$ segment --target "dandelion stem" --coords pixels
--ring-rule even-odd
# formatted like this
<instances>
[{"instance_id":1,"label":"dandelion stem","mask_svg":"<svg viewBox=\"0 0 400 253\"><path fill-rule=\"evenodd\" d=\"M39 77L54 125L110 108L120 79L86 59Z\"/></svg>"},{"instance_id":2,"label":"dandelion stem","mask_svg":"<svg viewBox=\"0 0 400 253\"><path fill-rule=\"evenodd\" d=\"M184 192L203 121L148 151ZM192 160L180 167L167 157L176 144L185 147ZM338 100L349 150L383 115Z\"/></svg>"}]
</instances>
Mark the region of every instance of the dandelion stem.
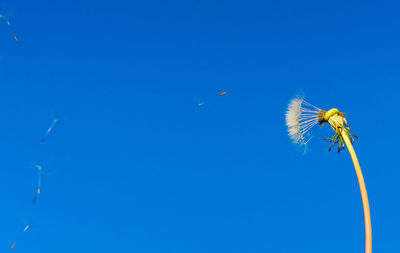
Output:
<instances>
[{"instance_id":1,"label":"dandelion stem","mask_svg":"<svg viewBox=\"0 0 400 253\"><path fill-rule=\"evenodd\" d=\"M342 127L341 133L346 144L349 152L351 156L356 172L359 184L362 200L364 212L365 232L365 253L372 253L372 235L371 220L369 203L368 199L367 192L363 176L362 171L359 164L358 159L355 152L351 141L346 131Z\"/></svg>"}]
</instances>

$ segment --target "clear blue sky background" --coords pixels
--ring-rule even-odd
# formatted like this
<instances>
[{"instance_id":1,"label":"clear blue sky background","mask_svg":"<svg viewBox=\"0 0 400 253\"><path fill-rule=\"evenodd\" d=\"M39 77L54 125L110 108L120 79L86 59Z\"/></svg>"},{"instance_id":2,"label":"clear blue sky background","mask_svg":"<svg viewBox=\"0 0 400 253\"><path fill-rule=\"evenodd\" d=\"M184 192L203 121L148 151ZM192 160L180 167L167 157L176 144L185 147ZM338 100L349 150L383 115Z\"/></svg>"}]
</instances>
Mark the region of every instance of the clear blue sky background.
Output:
<instances>
[{"instance_id":1,"label":"clear blue sky background","mask_svg":"<svg viewBox=\"0 0 400 253\"><path fill-rule=\"evenodd\" d=\"M400 19L397 1L284 1L89 1L11 0L0 3L2 12L11 13L11 31L3 21L0 25L0 155L1 159L0 208L0 252L6 252L19 236L14 252L108 252L172 252L177 253L232 252L316 252L364 252L363 212L356 176L348 153L328 152L329 144L320 139L333 134L329 128L319 130L310 145L310 151L305 156L294 147L287 136L284 115L289 100L302 90L308 101L321 108L337 107L348 114L348 122L360 138L354 146L361 162L370 198L375 252L397 252L399 219L398 108L400 73ZM42 193L34 210L31 205L37 174L31 163L46 161L52 173L44 178ZM44 145L38 145L54 113L65 120L59 123ZM32 229L21 236L21 232L30 213L32 217ZM194 98L204 99L207 103L198 109ZM19 42L13 41L12 32L18 36ZM222 97L217 96L222 91L229 93Z\"/></svg>"}]
</instances>

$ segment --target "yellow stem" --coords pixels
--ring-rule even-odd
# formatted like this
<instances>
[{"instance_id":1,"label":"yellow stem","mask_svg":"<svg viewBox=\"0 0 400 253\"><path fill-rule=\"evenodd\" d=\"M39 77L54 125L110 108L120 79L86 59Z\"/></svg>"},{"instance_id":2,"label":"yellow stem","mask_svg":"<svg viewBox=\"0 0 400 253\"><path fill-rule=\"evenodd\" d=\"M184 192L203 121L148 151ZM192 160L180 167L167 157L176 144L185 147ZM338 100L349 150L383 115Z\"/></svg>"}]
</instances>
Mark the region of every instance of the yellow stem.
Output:
<instances>
[{"instance_id":1,"label":"yellow stem","mask_svg":"<svg viewBox=\"0 0 400 253\"><path fill-rule=\"evenodd\" d=\"M365 253L372 253L372 235L371 220L369 203L368 199L367 192L363 176L357 157L352 144L347 133L343 128L341 131L342 135L352 159L356 172L359 184L362 200L364 212L365 232Z\"/></svg>"}]
</instances>

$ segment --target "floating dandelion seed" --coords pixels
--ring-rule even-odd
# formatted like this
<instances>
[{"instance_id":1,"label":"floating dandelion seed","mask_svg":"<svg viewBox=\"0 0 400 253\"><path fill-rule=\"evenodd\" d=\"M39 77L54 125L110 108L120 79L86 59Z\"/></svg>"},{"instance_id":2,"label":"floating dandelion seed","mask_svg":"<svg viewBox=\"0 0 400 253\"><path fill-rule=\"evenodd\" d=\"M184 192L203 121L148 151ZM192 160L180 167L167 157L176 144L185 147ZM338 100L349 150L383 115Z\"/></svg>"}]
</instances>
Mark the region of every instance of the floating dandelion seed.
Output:
<instances>
[{"instance_id":1,"label":"floating dandelion seed","mask_svg":"<svg viewBox=\"0 0 400 253\"><path fill-rule=\"evenodd\" d=\"M37 164L34 165L34 166L38 171L38 176L37 189L32 201L32 204L35 204L38 198L41 193L42 177L44 173L44 169L43 165Z\"/></svg>"},{"instance_id":2,"label":"floating dandelion seed","mask_svg":"<svg viewBox=\"0 0 400 253\"><path fill-rule=\"evenodd\" d=\"M194 97L194 100L197 106L197 107L201 107L207 103L205 100L199 97Z\"/></svg>"},{"instance_id":3,"label":"floating dandelion seed","mask_svg":"<svg viewBox=\"0 0 400 253\"><path fill-rule=\"evenodd\" d=\"M46 131L46 132L40 142L40 144L43 144L47 138L48 136L52 131L56 124L56 123L60 121L58 118L54 118L51 124L47 130Z\"/></svg>"},{"instance_id":4,"label":"floating dandelion seed","mask_svg":"<svg viewBox=\"0 0 400 253\"><path fill-rule=\"evenodd\" d=\"M290 101L286 115L286 123L288 127L288 133L293 142L306 145L311 138L309 135L309 131L318 123L323 127L327 122L336 133L331 137L324 140L330 140L331 145L329 151L337 144L339 153L346 145L351 156L356 172L359 184L362 200L364 212L365 234L365 253L372 253L372 233L370 211L368 197L363 175L355 152L352 144L357 137L349 127L343 113L335 108L326 111L318 108L305 101L300 96Z\"/></svg>"}]
</instances>

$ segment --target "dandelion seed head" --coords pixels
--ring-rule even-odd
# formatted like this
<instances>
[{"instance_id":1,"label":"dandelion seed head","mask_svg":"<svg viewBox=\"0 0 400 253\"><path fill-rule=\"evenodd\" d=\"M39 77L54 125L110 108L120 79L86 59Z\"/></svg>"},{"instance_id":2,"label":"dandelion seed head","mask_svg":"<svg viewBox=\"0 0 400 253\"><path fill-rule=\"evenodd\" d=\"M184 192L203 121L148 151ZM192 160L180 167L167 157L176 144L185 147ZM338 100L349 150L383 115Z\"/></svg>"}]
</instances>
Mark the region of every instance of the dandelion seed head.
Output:
<instances>
[{"instance_id":1,"label":"dandelion seed head","mask_svg":"<svg viewBox=\"0 0 400 253\"><path fill-rule=\"evenodd\" d=\"M286 124L288 128L288 134L294 143L302 145L306 145L312 137L309 132L319 121L321 114L322 110L312 105L305 101L303 97L298 96L291 100L288 106L286 114Z\"/></svg>"},{"instance_id":2,"label":"dandelion seed head","mask_svg":"<svg viewBox=\"0 0 400 253\"><path fill-rule=\"evenodd\" d=\"M333 108L327 111L319 109L319 108L305 101L301 95L291 100L286 111L286 124L288 128L288 134L294 143L304 148L305 153L307 148L307 143L311 140L312 136L310 132L318 122L322 126L327 122L331 127L335 133L332 137L323 139L328 140L331 144L329 151L336 145L338 146L338 153L345 148L345 141L342 135L346 135L352 144L357 137L348 125L345 116L344 118L345 113L341 112L337 109Z\"/></svg>"}]
</instances>

